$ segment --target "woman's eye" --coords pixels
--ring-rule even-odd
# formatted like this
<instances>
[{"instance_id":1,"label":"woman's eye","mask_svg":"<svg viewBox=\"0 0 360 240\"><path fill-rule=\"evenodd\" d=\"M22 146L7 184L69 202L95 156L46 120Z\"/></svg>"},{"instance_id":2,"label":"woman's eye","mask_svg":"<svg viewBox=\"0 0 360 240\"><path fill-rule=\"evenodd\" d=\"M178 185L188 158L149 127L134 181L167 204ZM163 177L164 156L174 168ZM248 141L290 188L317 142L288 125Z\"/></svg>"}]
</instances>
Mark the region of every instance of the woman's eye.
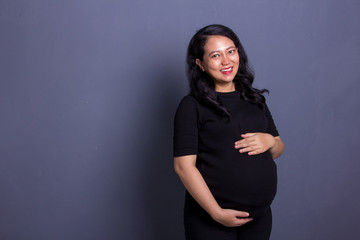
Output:
<instances>
[{"instance_id":1,"label":"woman's eye","mask_svg":"<svg viewBox=\"0 0 360 240\"><path fill-rule=\"evenodd\" d=\"M212 54L212 58L215 58L221 56L218 54L214 54L213 56Z\"/></svg>"},{"instance_id":2,"label":"woman's eye","mask_svg":"<svg viewBox=\"0 0 360 240\"><path fill-rule=\"evenodd\" d=\"M230 54L235 52L235 49L231 49L233 50L229 50L229 52Z\"/></svg>"}]
</instances>

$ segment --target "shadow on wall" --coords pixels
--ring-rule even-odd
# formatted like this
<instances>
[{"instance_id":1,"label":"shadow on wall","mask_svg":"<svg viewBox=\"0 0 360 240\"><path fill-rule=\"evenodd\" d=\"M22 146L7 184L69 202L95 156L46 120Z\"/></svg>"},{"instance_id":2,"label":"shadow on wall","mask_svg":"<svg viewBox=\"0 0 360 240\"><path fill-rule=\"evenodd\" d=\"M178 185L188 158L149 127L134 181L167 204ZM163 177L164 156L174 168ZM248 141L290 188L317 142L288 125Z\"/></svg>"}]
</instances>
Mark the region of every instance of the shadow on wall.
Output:
<instances>
[{"instance_id":1,"label":"shadow on wall","mask_svg":"<svg viewBox=\"0 0 360 240\"><path fill-rule=\"evenodd\" d=\"M168 62L165 66L156 66L154 73L161 73L161 75L154 74L148 78L154 80L154 84L148 94L151 96L145 106L153 111L152 115L145 121L149 124L146 129L146 140L143 135L137 137L146 143L143 151L139 153L142 164L140 169L142 204L140 213L146 225L140 228L145 230L141 239L154 240L184 240L183 219L183 205L185 189L173 169L173 159L172 155L173 141L173 121L175 112L181 98L184 93L181 86L186 80L183 73L179 73L180 68L175 69L173 66L179 66L179 64L172 64Z\"/></svg>"}]
</instances>

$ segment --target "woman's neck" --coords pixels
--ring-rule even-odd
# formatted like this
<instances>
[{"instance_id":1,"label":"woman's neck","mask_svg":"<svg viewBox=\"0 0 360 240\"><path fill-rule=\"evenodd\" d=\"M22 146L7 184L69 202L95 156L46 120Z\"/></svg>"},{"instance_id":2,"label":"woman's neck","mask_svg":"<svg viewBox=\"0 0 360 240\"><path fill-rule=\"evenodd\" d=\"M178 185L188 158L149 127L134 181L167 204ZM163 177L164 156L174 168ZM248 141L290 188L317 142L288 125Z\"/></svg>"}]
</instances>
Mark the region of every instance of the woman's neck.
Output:
<instances>
[{"instance_id":1,"label":"woman's neck","mask_svg":"<svg viewBox=\"0 0 360 240\"><path fill-rule=\"evenodd\" d=\"M215 91L218 92L232 92L236 90L235 87L234 83L232 82L231 84L223 85L215 85Z\"/></svg>"}]
</instances>

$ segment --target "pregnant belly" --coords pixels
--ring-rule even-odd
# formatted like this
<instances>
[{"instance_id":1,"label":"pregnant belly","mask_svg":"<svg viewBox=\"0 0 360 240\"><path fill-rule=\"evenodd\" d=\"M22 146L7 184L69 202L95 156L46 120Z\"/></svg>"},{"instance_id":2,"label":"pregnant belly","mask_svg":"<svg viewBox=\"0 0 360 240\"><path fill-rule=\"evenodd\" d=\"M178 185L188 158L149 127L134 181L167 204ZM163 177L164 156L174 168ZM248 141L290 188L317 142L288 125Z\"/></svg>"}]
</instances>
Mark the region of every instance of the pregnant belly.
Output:
<instances>
[{"instance_id":1,"label":"pregnant belly","mask_svg":"<svg viewBox=\"0 0 360 240\"><path fill-rule=\"evenodd\" d=\"M237 154L233 157L219 160L208 164L204 161L199 168L212 193L219 204L223 208L230 208L244 211L248 211L253 215L258 215L262 210L270 205L276 193L277 185L277 175L276 164L272 159L270 153L268 152L254 156L249 156L246 154Z\"/></svg>"}]
</instances>

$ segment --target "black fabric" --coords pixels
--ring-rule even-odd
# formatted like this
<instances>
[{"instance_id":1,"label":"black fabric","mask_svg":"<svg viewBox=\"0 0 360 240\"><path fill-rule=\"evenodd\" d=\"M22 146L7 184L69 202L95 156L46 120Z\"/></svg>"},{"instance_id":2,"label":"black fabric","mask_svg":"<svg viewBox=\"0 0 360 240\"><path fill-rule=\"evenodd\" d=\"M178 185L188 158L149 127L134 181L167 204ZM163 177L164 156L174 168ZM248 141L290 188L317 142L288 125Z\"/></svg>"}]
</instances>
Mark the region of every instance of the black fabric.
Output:
<instances>
[{"instance_id":1,"label":"black fabric","mask_svg":"<svg viewBox=\"0 0 360 240\"><path fill-rule=\"evenodd\" d=\"M246 153L240 153L234 146L235 141L241 140L241 134L251 132L261 132L268 133L274 136L278 136L278 132L276 128L270 112L267 106L263 109L242 99L238 91L227 93L218 93L221 102L228 110L231 114L230 119L218 115L211 109L201 104L193 97L189 95L183 98L176 112L174 124L174 157L196 154L197 158L196 164L215 198L222 208L230 208L249 212L251 217L259 217L264 214L264 209L270 205L276 193L277 181L277 176L276 165L271 156L269 151L261 154L250 156ZM192 199L188 193L188 199Z\"/></svg>"},{"instance_id":2,"label":"black fabric","mask_svg":"<svg viewBox=\"0 0 360 240\"><path fill-rule=\"evenodd\" d=\"M238 227L226 227L214 221L201 207L190 200L191 201L186 201L184 211L184 220L185 234L186 240L269 240L271 232L272 223L272 219L271 208L267 207L264 212L260 217L254 218L254 220L242 226Z\"/></svg>"}]
</instances>

